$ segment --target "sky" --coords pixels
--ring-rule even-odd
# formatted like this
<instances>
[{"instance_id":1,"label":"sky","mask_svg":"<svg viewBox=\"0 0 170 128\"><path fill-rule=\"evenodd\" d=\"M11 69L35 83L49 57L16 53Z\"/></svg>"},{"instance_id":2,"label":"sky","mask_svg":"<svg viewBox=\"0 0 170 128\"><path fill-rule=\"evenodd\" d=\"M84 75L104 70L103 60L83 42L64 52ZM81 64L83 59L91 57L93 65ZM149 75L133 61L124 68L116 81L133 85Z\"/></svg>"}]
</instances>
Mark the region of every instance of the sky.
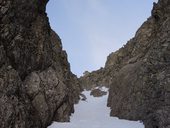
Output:
<instances>
[{"instance_id":1,"label":"sky","mask_svg":"<svg viewBox=\"0 0 170 128\"><path fill-rule=\"evenodd\" d=\"M104 67L107 57L110 53L115 51L122 47L129 40L134 36L137 30L147 18L151 15L151 11L154 1L157 2L157 0L50 0L47 6L47 12L49 19L50 24L52 29L60 36L63 45L63 49L66 50L71 67L71 71L78 76L78 77L82 75L84 71L93 71L98 69Z\"/></svg>"}]
</instances>

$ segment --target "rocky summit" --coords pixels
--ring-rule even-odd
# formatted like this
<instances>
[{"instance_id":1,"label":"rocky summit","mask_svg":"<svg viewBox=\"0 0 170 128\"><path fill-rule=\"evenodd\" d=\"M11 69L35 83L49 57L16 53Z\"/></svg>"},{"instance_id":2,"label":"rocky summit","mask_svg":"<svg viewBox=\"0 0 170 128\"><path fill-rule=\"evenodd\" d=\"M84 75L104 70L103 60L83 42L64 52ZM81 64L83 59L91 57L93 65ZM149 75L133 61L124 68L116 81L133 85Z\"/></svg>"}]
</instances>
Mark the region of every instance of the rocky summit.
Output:
<instances>
[{"instance_id":1,"label":"rocky summit","mask_svg":"<svg viewBox=\"0 0 170 128\"><path fill-rule=\"evenodd\" d=\"M144 122L145 128L170 128L170 0L159 0L158 3L154 3L152 12L150 17L143 24L136 33L135 37L128 41L126 45L121 48L116 52L112 53L108 56L106 64L104 68L87 74L80 79L82 82L85 81L90 84L88 87L96 86L101 84L106 85L110 87L109 94L108 102L108 106L111 107L111 116L116 116L120 118L134 120L140 120Z\"/></svg>"},{"instance_id":2,"label":"rocky summit","mask_svg":"<svg viewBox=\"0 0 170 128\"><path fill-rule=\"evenodd\" d=\"M46 128L53 121L69 121L69 115L74 111L73 104L79 101L79 96L80 88L76 76L72 74L70 70L70 66L67 60L67 56L66 52L62 50L62 46L61 41L58 35L50 28L49 23L47 16L45 12L48 0L0 0L0 70L0 128Z\"/></svg>"}]
</instances>

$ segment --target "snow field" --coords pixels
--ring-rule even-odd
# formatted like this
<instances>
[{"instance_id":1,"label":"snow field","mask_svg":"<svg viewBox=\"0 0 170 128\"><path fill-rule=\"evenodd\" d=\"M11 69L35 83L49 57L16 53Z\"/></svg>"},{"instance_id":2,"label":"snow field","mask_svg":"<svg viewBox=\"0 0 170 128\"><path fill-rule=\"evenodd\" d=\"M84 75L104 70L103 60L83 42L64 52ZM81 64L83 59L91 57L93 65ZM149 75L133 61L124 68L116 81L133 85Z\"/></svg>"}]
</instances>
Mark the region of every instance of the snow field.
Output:
<instances>
[{"instance_id":1,"label":"snow field","mask_svg":"<svg viewBox=\"0 0 170 128\"><path fill-rule=\"evenodd\" d=\"M107 99L108 95L106 95L102 97L98 97L96 98L92 96L90 96L90 91L84 91L83 94L85 94L87 98L87 100L85 101L80 101L78 105L77 103L75 106L75 112L71 117L70 122L62 123L57 122L53 122L48 128L144 128L144 125L138 121L135 121L121 120L115 117L110 117L110 108L107 107ZM105 88L101 88L101 90L103 90L107 91L107 89Z\"/></svg>"}]
</instances>

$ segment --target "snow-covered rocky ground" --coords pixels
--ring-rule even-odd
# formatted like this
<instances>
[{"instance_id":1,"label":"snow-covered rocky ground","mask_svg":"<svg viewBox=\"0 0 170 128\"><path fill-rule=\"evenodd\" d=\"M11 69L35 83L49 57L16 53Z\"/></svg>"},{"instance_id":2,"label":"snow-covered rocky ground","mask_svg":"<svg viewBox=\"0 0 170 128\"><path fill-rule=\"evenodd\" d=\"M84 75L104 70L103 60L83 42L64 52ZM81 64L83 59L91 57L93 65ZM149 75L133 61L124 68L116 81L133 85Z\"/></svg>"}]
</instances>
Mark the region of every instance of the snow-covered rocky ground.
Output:
<instances>
[{"instance_id":1,"label":"snow-covered rocky ground","mask_svg":"<svg viewBox=\"0 0 170 128\"><path fill-rule=\"evenodd\" d=\"M83 94L85 94L87 98L87 100L85 101L80 101L79 104L75 105L75 112L71 117L71 118L70 122L66 123L62 123L54 122L47 128L144 128L144 125L138 121L135 121L121 120L115 117L111 117L109 116L110 110L111 109L106 106L107 102L107 99L108 95L106 95L102 97L98 97L96 98L92 96L90 96L90 91L84 91ZM102 90L107 90L104 88L102 88Z\"/></svg>"}]
</instances>

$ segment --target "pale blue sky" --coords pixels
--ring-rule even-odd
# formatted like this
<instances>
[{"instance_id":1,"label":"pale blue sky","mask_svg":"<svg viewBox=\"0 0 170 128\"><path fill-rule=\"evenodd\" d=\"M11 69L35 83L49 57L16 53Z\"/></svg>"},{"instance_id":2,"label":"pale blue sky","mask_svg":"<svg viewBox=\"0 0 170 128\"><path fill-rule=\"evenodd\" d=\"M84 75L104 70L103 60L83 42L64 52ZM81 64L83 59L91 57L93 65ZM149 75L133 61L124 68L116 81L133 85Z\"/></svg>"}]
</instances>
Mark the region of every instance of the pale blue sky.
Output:
<instances>
[{"instance_id":1,"label":"pale blue sky","mask_svg":"<svg viewBox=\"0 0 170 128\"><path fill-rule=\"evenodd\" d=\"M151 15L151 11L153 4L153 2L158 0L50 0L47 7L47 12L50 22L52 29L56 31L59 35L62 40L63 49L67 51L68 57L71 67L72 72L78 76L82 75L83 72L87 70L90 71L96 70L104 66L107 56L112 52L117 50L121 47L130 39L134 36L136 31L147 18Z\"/></svg>"}]
</instances>

